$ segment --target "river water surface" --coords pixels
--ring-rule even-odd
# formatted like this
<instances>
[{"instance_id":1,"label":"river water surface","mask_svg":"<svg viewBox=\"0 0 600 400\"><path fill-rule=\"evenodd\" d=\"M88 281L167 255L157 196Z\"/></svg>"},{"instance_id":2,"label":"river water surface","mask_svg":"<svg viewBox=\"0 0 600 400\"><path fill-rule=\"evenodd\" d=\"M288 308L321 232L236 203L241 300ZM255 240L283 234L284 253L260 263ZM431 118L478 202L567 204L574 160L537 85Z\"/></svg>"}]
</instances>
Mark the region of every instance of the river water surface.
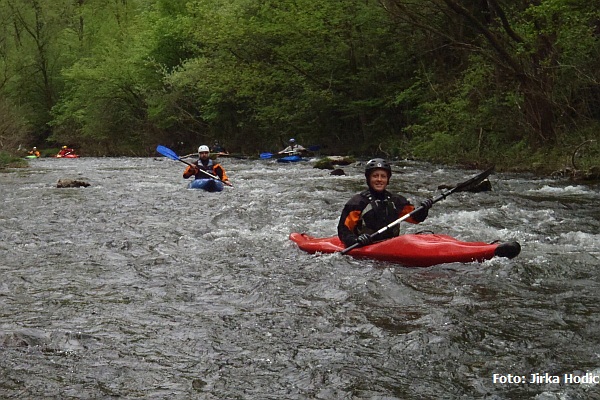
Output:
<instances>
[{"instance_id":1,"label":"river water surface","mask_svg":"<svg viewBox=\"0 0 600 400\"><path fill-rule=\"evenodd\" d=\"M309 255L298 250L287 238L293 230L319 236L333 236L343 204L365 186L361 166L344 166L347 176L333 176L307 162L290 165L267 160L221 160L235 187L216 194L186 189L181 174L185 165L165 158L32 159L29 168L0 173L0 398L37 399L465 399L600 399L600 232L600 187L498 172L490 177L494 191L482 193L457 193L434 205L424 224L402 224L404 232L428 230L470 241L518 240L523 252L514 260L494 259L481 263L439 265L428 268L407 268L383 262L353 259L342 255ZM418 201L439 194L438 184L458 184L478 172L417 163L396 164L390 188ZM92 185L86 188L55 188L58 178L82 179ZM532 373L542 377L530 382Z\"/></svg>"}]
</instances>

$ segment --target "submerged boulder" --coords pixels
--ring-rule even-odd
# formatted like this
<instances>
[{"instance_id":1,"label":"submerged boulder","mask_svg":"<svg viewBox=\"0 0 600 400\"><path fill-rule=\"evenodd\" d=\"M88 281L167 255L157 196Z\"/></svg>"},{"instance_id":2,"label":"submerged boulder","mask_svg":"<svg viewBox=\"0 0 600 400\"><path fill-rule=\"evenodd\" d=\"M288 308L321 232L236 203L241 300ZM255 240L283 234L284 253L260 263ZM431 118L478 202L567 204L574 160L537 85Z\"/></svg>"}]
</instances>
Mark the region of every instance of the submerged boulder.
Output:
<instances>
[{"instance_id":1,"label":"submerged boulder","mask_svg":"<svg viewBox=\"0 0 600 400\"><path fill-rule=\"evenodd\" d=\"M329 156L320 160L315 163L314 168L321 169L328 169L333 170L336 168L333 166L338 166L349 165L355 162L354 157L333 156Z\"/></svg>"},{"instance_id":2,"label":"submerged boulder","mask_svg":"<svg viewBox=\"0 0 600 400\"><path fill-rule=\"evenodd\" d=\"M471 187L467 187L463 189L456 191L459 192L464 191L476 193L483 192L492 191L492 187L491 182L487 179L484 180L478 184ZM438 189L443 190L447 189L451 189L456 186L454 186L446 184L438 185Z\"/></svg>"},{"instance_id":3,"label":"submerged boulder","mask_svg":"<svg viewBox=\"0 0 600 400\"><path fill-rule=\"evenodd\" d=\"M90 184L84 181L79 180L67 179L59 179L57 183L57 188L65 188L82 187L86 187L90 186Z\"/></svg>"}]
</instances>

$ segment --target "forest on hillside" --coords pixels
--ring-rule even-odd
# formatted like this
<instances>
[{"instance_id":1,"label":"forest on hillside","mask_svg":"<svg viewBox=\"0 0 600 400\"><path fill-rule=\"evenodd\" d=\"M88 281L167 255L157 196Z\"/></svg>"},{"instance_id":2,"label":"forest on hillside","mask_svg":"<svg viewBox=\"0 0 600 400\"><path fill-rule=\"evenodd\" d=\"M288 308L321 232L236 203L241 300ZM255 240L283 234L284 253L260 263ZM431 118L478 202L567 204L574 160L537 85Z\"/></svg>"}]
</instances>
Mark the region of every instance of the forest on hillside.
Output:
<instances>
[{"instance_id":1,"label":"forest on hillside","mask_svg":"<svg viewBox=\"0 0 600 400\"><path fill-rule=\"evenodd\" d=\"M281 149L291 136L304 145L318 145L328 154L381 155L451 163L490 164L536 169L560 168L577 156L581 167L600 165L600 8L596 2L583 0L178 0L5 0L0 3L0 149L13 154L18 148L70 146L88 156L153 155L158 142L186 154L217 140L232 152L250 154Z\"/></svg>"}]
</instances>

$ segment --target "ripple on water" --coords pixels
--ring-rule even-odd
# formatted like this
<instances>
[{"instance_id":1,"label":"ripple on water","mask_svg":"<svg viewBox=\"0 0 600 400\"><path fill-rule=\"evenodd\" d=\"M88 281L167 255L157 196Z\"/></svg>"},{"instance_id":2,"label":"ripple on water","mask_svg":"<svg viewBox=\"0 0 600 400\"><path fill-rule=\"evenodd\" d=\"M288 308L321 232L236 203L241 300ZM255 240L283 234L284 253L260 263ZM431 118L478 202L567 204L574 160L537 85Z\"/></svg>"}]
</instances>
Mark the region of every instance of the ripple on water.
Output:
<instances>
[{"instance_id":1,"label":"ripple on water","mask_svg":"<svg viewBox=\"0 0 600 400\"><path fill-rule=\"evenodd\" d=\"M322 237L335 235L340 210L350 196L364 187L363 167L345 166L346 176L336 177L309 164L283 165L268 161L221 160L236 187L212 194L186 189L182 164L162 158L82 158L77 160L35 159L35 169L0 175L0 250L2 254L0 292L0 390L5 397L26 398L261 398L318 399L525 398L590 398L597 386L541 384L514 386L492 384L492 374L575 373L598 370L598 193L595 188L518 175L492 174L493 193L456 193L432 207L429 219L419 226L402 225L403 232L430 230L474 241L519 240L524 250L515 260L493 259L482 263L446 264L428 268L406 268L382 262L354 259L337 254L311 255L299 251L288 239L289 232L299 231ZM436 194L438 184L461 182L471 176L470 172L404 161L396 165L391 189L405 193L417 201ZM84 179L92 185L88 188L56 189L56 180L63 178Z\"/></svg>"}]
</instances>

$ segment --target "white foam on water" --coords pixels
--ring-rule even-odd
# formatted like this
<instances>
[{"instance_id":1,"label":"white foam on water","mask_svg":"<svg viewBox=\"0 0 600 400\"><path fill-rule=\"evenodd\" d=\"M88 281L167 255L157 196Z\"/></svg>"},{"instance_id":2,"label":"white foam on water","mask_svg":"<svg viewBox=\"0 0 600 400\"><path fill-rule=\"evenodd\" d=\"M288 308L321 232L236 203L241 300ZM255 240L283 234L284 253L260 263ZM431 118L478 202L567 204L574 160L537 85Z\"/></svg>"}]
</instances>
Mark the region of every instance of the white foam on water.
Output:
<instances>
[{"instance_id":1,"label":"white foam on water","mask_svg":"<svg viewBox=\"0 0 600 400\"><path fill-rule=\"evenodd\" d=\"M594 234L578 231L573 231L560 234L560 239L566 244L572 245L578 248L584 248L589 250L587 251L600 251L600 234Z\"/></svg>"},{"instance_id":2,"label":"white foam on water","mask_svg":"<svg viewBox=\"0 0 600 400\"><path fill-rule=\"evenodd\" d=\"M594 195L598 194L589 188L590 187L580 185L561 187L552 186L548 185L545 185L540 188L527 190L526 193L536 193L556 195L569 195L567 196L576 195Z\"/></svg>"}]
</instances>

